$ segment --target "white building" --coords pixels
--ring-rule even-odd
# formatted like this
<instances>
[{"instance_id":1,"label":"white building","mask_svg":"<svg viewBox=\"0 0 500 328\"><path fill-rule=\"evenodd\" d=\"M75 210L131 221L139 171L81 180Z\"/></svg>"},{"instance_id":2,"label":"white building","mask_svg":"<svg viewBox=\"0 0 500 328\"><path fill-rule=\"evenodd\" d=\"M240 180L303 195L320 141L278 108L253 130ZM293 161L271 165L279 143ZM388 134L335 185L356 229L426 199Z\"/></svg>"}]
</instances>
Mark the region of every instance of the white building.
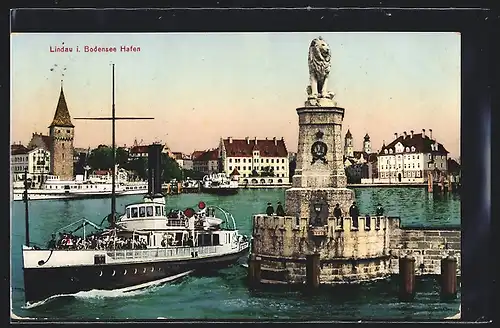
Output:
<instances>
[{"instance_id":1,"label":"white building","mask_svg":"<svg viewBox=\"0 0 500 328\"><path fill-rule=\"evenodd\" d=\"M46 176L50 174L50 152L47 150L40 147L28 148L21 145L11 145L11 170L13 182L22 181L25 170L28 172L28 177L32 179L33 185L39 184L45 180Z\"/></svg>"},{"instance_id":2,"label":"white building","mask_svg":"<svg viewBox=\"0 0 500 328\"><path fill-rule=\"evenodd\" d=\"M194 151L191 156L192 160L192 168L194 171L201 172L207 174L220 173L219 163L220 155L219 149L209 149L211 150L199 151Z\"/></svg>"},{"instance_id":3,"label":"white building","mask_svg":"<svg viewBox=\"0 0 500 328\"><path fill-rule=\"evenodd\" d=\"M446 176L448 170L447 165L448 152L443 145L432 138L432 130L429 130L429 135L425 135L425 129L423 129L421 134L414 134L412 130L409 135L405 132L399 136L395 133L395 139L387 145L384 144L378 156L378 179L368 179L371 181L361 181L367 183L389 183L393 184L404 183L423 183L428 181L429 174L435 182L439 179L440 175Z\"/></svg>"},{"instance_id":4,"label":"white building","mask_svg":"<svg viewBox=\"0 0 500 328\"><path fill-rule=\"evenodd\" d=\"M268 185L285 184L289 184L289 158L287 149L283 138L279 139L278 138L260 140L255 137L252 141L248 136L244 139L236 139L230 138L220 140L221 159L222 169L228 176L236 169L239 173L239 183L244 185L247 184L263 184Z\"/></svg>"}]
</instances>

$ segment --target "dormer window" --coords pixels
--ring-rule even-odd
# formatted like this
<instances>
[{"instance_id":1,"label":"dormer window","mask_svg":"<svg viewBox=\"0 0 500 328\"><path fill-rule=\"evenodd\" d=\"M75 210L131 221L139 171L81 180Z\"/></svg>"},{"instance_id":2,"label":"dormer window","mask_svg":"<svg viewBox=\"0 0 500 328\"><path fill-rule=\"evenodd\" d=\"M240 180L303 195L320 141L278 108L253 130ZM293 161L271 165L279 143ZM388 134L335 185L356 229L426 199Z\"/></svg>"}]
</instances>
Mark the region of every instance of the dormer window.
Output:
<instances>
[{"instance_id":1,"label":"dormer window","mask_svg":"<svg viewBox=\"0 0 500 328\"><path fill-rule=\"evenodd\" d=\"M415 147L413 145L411 148L411 151L415 151Z\"/></svg>"},{"instance_id":2,"label":"dormer window","mask_svg":"<svg viewBox=\"0 0 500 328\"><path fill-rule=\"evenodd\" d=\"M408 147L406 147L405 151L408 152L410 151L410 148Z\"/></svg>"},{"instance_id":3,"label":"dormer window","mask_svg":"<svg viewBox=\"0 0 500 328\"><path fill-rule=\"evenodd\" d=\"M392 148L391 150L390 148L389 153L392 154L393 152Z\"/></svg>"},{"instance_id":4,"label":"dormer window","mask_svg":"<svg viewBox=\"0 0 500 328\"><path fill-rule=\"evenodd\" d=\"M387 148L386 150L385 148L384 153L387 154L388 152Z\"/></svg>"}]
</instances>

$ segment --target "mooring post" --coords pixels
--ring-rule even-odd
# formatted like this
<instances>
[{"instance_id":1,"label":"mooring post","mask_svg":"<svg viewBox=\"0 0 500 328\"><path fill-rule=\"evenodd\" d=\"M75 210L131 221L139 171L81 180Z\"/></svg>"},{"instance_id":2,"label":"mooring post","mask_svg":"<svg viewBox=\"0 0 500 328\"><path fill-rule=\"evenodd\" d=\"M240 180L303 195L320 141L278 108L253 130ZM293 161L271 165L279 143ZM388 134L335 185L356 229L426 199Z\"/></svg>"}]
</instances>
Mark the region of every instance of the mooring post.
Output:
<instances>
[{"instance_id":1,"label":"mooring post","mask_svg":"<svg viewBox=\"0 0 500 328\"><path fill-rule=\"evenodd\" d=\"M312 254L306 255L306 277L307 287L316 288L320 287L319 286L320 280L320 257L319 253L316 253Z\"/></svg>"},{"instance_id":2,"label":"mooring post","mask_svg":"<svg viewBox=\"0 0 500 328\"><path fill-rule=\"evenodd\" d=\"M412 300L415 296L415 258L408 256L406 256L399 259L399 267L400 283L399 296L400 300L404 301L408 301Z\"/></svg>"},{"instance_id":3,"label":"mooring post","mask_svg":"<svg viewBox=\"0 0 500 328\"><path fill-rule=\"evenodd\" d=\"M177 187L177 192L179 195L182 191L182 186L181 182L178 182Z\"/></svg>"},{"instance_id":4,"label":"mooring post","mask_svg":"<svg viewBox=\"0 0 500 328\"><path fill-rule=\"evenodd\" d=\"M249 284L251 288L255 288L259 286L260 285L261 277L261 257L257 256L256 254L252 253L250 256L249 260L248 269L248 276Z\"/></svg>"},{"instance_id":5,"label":"mooring post","mask_svg":"<svg viewBox=\"0 0 500 328\"><path fill-rule=\"evenodd\" d=\"M444 299L451 299L456 298L457 292L457 259L452 256L447 256L441 260L441 275L440 279L441 285L441 297Z\"/></svg>"}]
</instances>

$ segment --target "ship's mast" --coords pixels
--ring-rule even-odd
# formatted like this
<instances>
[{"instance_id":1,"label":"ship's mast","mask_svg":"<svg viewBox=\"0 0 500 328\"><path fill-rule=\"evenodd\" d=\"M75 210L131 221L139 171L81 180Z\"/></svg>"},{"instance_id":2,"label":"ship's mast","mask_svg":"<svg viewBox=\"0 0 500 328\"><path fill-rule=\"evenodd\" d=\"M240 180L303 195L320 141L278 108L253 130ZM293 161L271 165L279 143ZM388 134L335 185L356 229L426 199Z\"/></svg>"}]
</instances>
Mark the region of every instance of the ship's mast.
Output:
<instances>
[{"instance_id":1,"label":"ship's mast","mask_svg":"<svg viewBox=\"0 0 500 328\"><path fill-rule=\"evenodd\" d=\"M116 117L115 106L115 64L112 64L112 113L111 117L90 117L76 118L74 119L97 120L112 120L112 184L111 207L111 212L108 221L114 226L116 219L116 191L115 186L116 164L116 150L115 139L116 135L115 126L116 120L150 120L155 118L147 117Z\"/></svg>"},{"instance_id":2,"label":"ship's mast","mask_svg":"<svg viewBox=\"0 0 500 328\"><path fill-rule=\"evenodd\" d=\"M112 191L111 204L112 226L116 221L116 196L115 192L116 192L115 186L116 164L116 160L115 137L115 125L116 121L115 108L115 64L112 64L112 164L113 162L112 169Z\"/></svg>"}]
</instances>

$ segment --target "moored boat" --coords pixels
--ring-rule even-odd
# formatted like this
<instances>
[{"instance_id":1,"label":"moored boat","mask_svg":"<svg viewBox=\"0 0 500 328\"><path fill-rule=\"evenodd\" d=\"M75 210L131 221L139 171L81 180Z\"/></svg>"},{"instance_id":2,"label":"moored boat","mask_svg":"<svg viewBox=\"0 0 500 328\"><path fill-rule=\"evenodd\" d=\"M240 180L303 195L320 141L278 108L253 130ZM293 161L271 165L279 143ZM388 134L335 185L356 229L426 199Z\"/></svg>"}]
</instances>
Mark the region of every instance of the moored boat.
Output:
<instances>
[{"instance_id":1,"label":"moored boat","mask_svg":"<svg viewBox=\"0 0 500 328\"><path fill-rule=\"evenodd\" d=\"M209 175L205 175L202 181L201 188L201 192L211 193L221 195L232 195L237 193L239 187L237 178L233 179L228 177L223 173L214 173Z\"/></svg>"},{"instance_id":2,"label":"moored boat","mask_svg":"<svg viewBox=\"0 0 500 328\"><path fill-rule=\"evenodd\" d=\"M178 279L194 271L202 272L236 264L240 258L246 256L249 250L249 239L237 231L235 219L229 212L217 206L199 202L197 208L173 209L167 213L165 206L165 199L161 193L161 145L155 143L149 147L148 160L148 193L141 202L126 205L123 214L116 214L115 172L113 167L112 184L111 212L99 225L85 219L80 220L55 232L46 247L30 246L29 231L27 184L25 188L26 218L26 241L22 248L22 256L25 299L27 303L33 303L60 295L71 295L82 291L99 290L112 290L129 291ZM113 155L115 150L114 124L116 119L113 100L112 120L113 124ZM104 227L106 218L110 225Z\"/></svg>"}]
</instances>

